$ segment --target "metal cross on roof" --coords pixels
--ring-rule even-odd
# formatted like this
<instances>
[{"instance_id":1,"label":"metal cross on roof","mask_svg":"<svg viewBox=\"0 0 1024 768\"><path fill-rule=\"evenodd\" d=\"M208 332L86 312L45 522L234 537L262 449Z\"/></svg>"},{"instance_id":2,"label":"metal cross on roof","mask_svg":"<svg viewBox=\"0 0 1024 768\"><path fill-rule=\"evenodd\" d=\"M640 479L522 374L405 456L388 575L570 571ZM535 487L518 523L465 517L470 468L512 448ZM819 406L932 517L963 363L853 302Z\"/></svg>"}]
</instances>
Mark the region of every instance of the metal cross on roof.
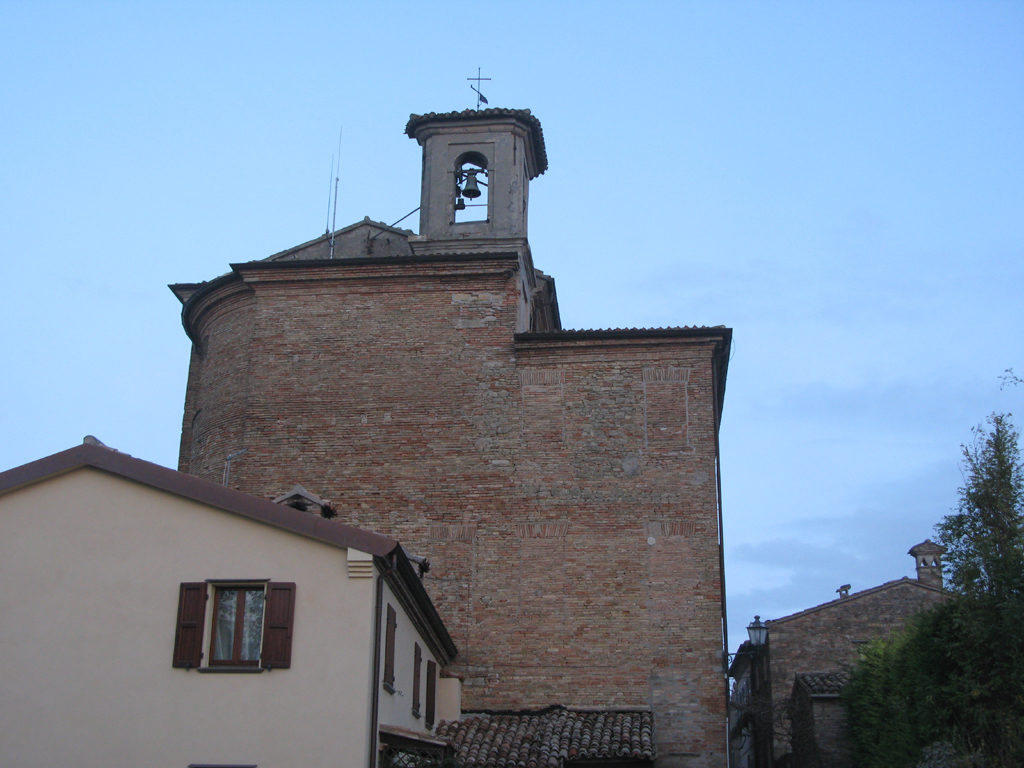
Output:
<instances>
[{"instance_id":1,"label":"metal cross on roof","mask_svg":"<svg viewBox=\"0 0 1024 768\"><path fill-rule=\"evenodd\" d=\"M476 109L480 110L481 103L488 104L488 100L481 92L479 88L481 81L490 81L492 78L485 78L481 77L481 68L478 66L478 73L476 77L468 77L467 80L472 81L476 81L476 86L470 84L470 88L477 94L477 100Z\"/></svg>"}]
</instances>

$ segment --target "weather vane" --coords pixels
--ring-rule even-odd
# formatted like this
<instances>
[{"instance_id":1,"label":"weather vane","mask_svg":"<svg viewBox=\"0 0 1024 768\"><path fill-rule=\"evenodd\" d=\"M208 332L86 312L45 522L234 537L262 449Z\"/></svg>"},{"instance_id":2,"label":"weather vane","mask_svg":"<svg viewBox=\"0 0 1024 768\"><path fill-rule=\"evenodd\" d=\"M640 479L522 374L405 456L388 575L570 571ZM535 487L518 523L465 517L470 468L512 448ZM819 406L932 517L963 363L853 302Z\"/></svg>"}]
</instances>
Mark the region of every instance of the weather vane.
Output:
<instances>
[{"instance_id":1,"label":"weather vane","mask_svg":"<svg viewBox=\"0 0 1024 768\"><path fill-rule=\"evenodd\" d=\"M481 77L481 68L478 66L478 73L476 77L470 77L466 80L472 81L476 81L476 86L470 84L470 88L476 93L477 99L476 110L480 109L481 104L488 104L488 100L481 92L479 88L481 81L490 81L492 78L485 78Z\"/></svg>"}]
</instances>

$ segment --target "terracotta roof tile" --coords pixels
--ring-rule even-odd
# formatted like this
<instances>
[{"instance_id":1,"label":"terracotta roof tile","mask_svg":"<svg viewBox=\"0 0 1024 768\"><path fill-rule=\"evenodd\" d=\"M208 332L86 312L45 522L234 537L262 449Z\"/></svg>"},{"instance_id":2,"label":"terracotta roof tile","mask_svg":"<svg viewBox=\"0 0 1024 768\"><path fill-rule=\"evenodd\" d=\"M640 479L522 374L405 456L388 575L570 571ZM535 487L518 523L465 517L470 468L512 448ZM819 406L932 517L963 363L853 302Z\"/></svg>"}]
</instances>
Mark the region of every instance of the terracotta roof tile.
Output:
<instances>
[{"instance_id":1,"label":"terracotta roof tile","mask_svg":"<svg viewBox=\"0 0 1024 768\"><path fill-rule=\"evenodd\" d=\"M799 673L796 677L796 683L806 689L811 696L824 695L838 695L849 681L849 675L844 672Z\"/></svg>"},{"instance_id":2,"label":"terracotta roof tile","mask_svg":"<svg viewBox=\"0 0 1024 768\"><path fill-rule=\"evenodd\" d=\"M652 713L645 711L577 711L558 706L539 711L510 713L496 712L465 715L460 721L442 722L436 732L451 743L461 764L468 768L562 768L566 760L589 759L623 759L652 760L655 754Z\"/></svg>"}]
</instances>

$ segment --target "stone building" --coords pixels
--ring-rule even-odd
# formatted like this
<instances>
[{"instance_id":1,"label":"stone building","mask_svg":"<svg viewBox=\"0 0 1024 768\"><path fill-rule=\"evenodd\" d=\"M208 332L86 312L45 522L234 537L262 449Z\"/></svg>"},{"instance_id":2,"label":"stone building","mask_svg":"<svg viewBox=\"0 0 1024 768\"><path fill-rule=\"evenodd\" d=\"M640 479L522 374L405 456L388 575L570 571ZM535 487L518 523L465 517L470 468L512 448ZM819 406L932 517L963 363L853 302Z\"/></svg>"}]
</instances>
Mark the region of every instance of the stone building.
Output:
<instances>
[{"instance_id":1,"label":"stone building","mask_svg":"<svg viewBox=\"0 0 1024 768\"><path fill-rule=\"evenodd\" d=\"M586 710L651 712L659 766L721 766L725 760L726 689L721 668L724 618L718 448L731 330L722 326L607 330L562 329L553 279L535 268L527 234L528 185L549 167L540 122L528 110L490 109L411 116L405 132L423 147L419 234L367 220L267 258L243 263L210 282L173 285L192 347L178 468L271 499L297 484L330 501L340 520L398 538L431 563L424 582L460 650L453 668L463 678L465 711L542 709L555 705Z\"/></svg>"},{"instance_id":2,"label":"stone building","mask_svg":"<svg viewBox=\"0 0 1024 768\"><path fill-rule=\"evenodd\" d=\"M926 539L908 552L915 560L917 579L902 578L851 594L849 584L836 590L840 597L829 602L767 622L769 669L776 737L773 751L775 763L805 768L828 765L840 768L849 764L844 742L843 719L839 695L847 674L858 658L858 647L873 639L885 638L902 629L908 618L947 599L942 587L942 547Z\"/></svg>"}]
</instances>

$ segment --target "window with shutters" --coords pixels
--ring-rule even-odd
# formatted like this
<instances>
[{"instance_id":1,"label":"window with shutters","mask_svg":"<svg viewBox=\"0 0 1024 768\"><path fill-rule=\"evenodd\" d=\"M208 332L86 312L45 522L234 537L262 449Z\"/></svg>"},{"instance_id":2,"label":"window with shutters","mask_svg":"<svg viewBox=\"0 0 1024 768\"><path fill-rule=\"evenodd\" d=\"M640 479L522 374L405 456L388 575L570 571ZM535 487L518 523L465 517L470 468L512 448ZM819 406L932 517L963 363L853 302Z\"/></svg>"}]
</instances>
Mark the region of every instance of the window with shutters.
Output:
<instances>
[{"instance_id":1,"label":"window with shutters","mask_svg":"<svg viewBox=\"0 0 1024 768\"><path fill-rule=\"evenodd\" d=\"M277 669L290 667L291 645L295 595L295 583L263 581L211 581L180 584L177 623L172 666L210 671ZM203 663L204 636L209 639L207 663ZM211 610L207 610L207 602L212 602Z\"/></svg>"},{"instance_id":2,"label":"window with shutters","mask_svg":"<svg viewBox=\"0 0 1024 768\"><path fill-rule=\"evenodd\" d=\"M210 665L257 665L260 657L263 629L265 594L263 587L257 588L223 587L218 586L213 588L215 595L210 646Z\"/></svg>"},{"instance_id":3,"label":"window with shutters","mask_svg":"<svg viewBox=\"0 0 1024 768\"><path fill-rule=\"evenodd\" d=\"M397 614L393 606L388 603L386 614L385 643L385 652L383 676L383 688L392 695L395 691L394 685L395 679L395 645L397 622Z\"/></svg>"},{"instance_id":4,"label":"window with shutters","mask_svg":"<svg viewBox=\"0 0 1024 768\"><path fill-rule=\"evenodd\" d=\"M422 652L419 643L414 643L413 685L412 714L414 718L420 718L420 684L422 660Z\"/></svg>"},{"instance_id":5,"label":"window with shutters","mask_svg":"<svg viewBox=\"0 0 1024 768\"><path fill-rule=\"evenodd\" d=\"M429 659L427 663L426 682L425 725L427 729L433 728L435 718L436 696L436 678L437 676L436 663Z\"/></svg>"}]
</instances>

